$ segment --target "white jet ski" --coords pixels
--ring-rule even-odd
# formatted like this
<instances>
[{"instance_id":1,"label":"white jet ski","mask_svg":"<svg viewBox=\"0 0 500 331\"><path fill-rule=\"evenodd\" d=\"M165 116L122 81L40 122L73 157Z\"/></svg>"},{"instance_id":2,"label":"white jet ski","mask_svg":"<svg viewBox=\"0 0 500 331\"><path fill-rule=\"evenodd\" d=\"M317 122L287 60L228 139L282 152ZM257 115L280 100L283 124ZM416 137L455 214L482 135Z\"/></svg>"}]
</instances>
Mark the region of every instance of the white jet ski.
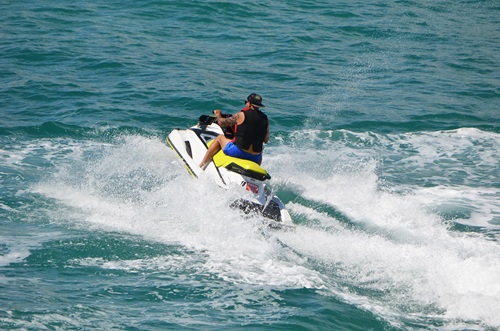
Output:
<instances>
[{"instance_id":1,"label":"white jet ski","mask_svg":"<svg viewBox=\"0 0 500 331\"><path fill-rule=\"evenodd\" d=\"M253 161L227 156L221 150L216 154L204 171L199 166L209 146L218 135L225 134L228 138L232 133L231 128L221 128L217 123L216 117L203 115L199 119L198 124L186 130L175 129L168 135L167 142L170 146L179 156L183 160L188 171L196 178L204 173L212 178L219 186L226 188L238 186L247 191L245 198L236 199L230 206L239 208L247 214L256 213L263 216L270 228L290 228L294 226L289 213L280 199L271 190L266 183L271 177L266 170Z\"/></svg>"}]
</instances>

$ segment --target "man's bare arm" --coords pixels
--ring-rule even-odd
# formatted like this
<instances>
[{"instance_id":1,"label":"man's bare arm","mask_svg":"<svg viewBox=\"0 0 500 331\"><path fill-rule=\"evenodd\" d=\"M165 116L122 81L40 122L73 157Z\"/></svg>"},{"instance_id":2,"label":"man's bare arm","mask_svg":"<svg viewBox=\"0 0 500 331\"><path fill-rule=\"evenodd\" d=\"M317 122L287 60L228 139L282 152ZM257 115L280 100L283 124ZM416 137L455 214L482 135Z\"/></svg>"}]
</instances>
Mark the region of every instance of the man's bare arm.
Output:
<instances>
[{"instance_id":1,"label":"man's bare arm","mask_svg":"<svg viewBox=\"0 0 500 331\"><path fill-rule=\"evenodd\" d=\"M266 135L264 139L264 143L266 143L267 144L270 138L270 132L269 125L268 123Z\"/></svg>"},{"instance_id":2,"label":"man's bare arm","mask_svg":"<svg viewBox=\"0 0 500 331\"><path fill-rule=\"evenodd\" d=\"M240 113L237 113L232 116L227 118L218 117L218 124L221 126L232 126L236 125L240 116Z\"/></svg>"}]
</instances>

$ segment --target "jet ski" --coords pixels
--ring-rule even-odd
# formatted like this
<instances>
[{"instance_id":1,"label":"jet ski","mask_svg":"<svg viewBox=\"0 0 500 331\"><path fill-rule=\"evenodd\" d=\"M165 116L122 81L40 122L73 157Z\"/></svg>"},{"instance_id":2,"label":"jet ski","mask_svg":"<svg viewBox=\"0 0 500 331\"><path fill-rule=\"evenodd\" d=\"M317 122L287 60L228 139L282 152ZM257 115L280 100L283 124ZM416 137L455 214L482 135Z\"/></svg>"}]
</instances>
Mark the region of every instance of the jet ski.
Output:
<instances>
[{"instance_id":1,"label":"jet ski","mask_svg":"<svg viewBox=\"0 0 500 331\"><path fill-rule=\"evenodd\" d=\"M258 164L252 161L228 156L221 151L214 155L211 162L206 166L205 170L201 169L199 165L210 145L218 135L222 134L231 139L233 133L230 127L219 127L217 120L214 116L201 115L197 124L187 129L175 129L168 135L166 140L168 144L178 155L183 161L190 174L196 178L205 174L213 179L219 186L228 189L234 187L241 187L245 192L238 196L244 196L231 203L231 207L239 208L246 214L257 214L263 216L264 222L271 228L280 229L293 227L293 223L290 215L283 203L267 184L271 177L269 173Z\"/></svg>"}]
</instances>

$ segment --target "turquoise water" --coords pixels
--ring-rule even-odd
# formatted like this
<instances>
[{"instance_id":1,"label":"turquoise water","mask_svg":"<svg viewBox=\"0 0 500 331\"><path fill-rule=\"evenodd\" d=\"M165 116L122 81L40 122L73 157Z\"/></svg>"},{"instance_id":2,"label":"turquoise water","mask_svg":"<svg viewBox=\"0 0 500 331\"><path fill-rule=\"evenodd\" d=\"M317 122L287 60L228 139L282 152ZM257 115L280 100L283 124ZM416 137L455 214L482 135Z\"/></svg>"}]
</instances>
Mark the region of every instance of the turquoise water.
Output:
<instances>
[{"instance_id":1,"label":"turquoise water","mask_svg":"<svg viewBox=\"0 0 500 331\"><path fill-rule=\"evenodd\" d=\"M0 329L11 330L442 330L497 330L500 326L500 170L500 4L496 1L209 1L54 1L2 1L0 22ZM170 130L194 125L199 115L218 109L231 114L242 107L244 98L251 92L262 94L271 123L272 138L265 150L263 165L272 174L272 186L287 206L297 227L296 232L277 232L262 228L259 218L247 218L227 207L233 195L205 179L193 180L164 140Z\"/></svg>"}]
</instances>

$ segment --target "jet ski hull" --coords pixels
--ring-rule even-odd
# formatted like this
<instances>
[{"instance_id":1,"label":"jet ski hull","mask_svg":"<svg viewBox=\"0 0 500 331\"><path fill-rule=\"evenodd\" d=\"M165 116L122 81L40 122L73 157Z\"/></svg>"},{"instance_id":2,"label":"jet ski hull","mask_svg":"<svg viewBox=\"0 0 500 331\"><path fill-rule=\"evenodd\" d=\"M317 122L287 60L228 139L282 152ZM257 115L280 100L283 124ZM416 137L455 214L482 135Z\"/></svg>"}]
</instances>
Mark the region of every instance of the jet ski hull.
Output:
<instances>
[{"instance_id":1,"label":"jet ski hull","mask_svg":"<svg viewBox=\"0 0 500 331\"><path fill-rule=\"evenodd\" d=\"M271 178L267 171L254 162L227 156L221 151L216 154L206 168L202 170L199 166L209 146L217 136L224 133L221 127L215 123L213 118L206 116L201 116L198 124L185 130L175 129L167 136L167 144L174 150L183 161L190 174L196 178L203 174L213 179L219 186L227 188L236 186L248 191L249 198L239 198L230 205L232 207L241 209L245 214L258 214L264 217L271 228L289 228L293 226L290 215L282 202L267 185L267 181Z\"/></svg>"}]
</instances>

